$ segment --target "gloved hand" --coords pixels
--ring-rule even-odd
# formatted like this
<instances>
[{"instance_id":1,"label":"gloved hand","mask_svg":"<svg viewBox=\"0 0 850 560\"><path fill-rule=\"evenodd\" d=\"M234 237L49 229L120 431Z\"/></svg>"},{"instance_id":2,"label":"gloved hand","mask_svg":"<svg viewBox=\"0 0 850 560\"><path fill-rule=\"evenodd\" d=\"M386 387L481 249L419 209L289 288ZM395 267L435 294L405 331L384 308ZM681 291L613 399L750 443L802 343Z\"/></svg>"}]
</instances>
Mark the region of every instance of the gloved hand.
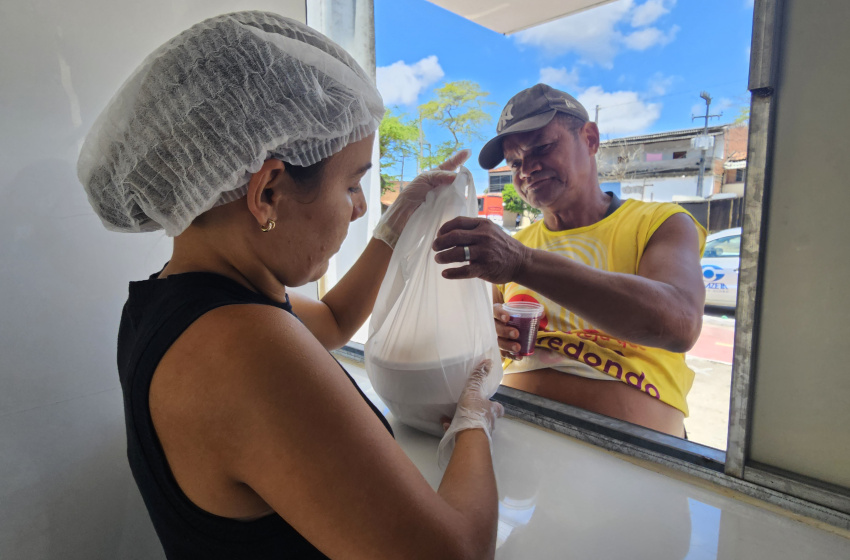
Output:
<instances>
[{"instance_id":1,"label":"gloved hand","mask_svg":"<svg viewBox=\"0 0 850 560\"><path fill-rule=\"evenodd\" d=\"M454 417L438 447L438 464L441 470L445 470L453 451L456 434L462 430L482 428L487 436L492 450L492 433L495 427L495 421L505 413L502 404L490 401L484 391L485 381L490 372L492 361L488 359L478 364L470 376L460 397Z\"/></svg>"},{"instance_id":2,"label":"gloved hand","mask_svg":"<svg viewBox=\"0 0 850 560\"><path fill-rule=\"evenodd\" d=\"M393 249L409 218L425 200L427 193L436 187L452 183L456 177L455 170L469 158L470 150L462 150L448 159L436 169L427 171L418 176L404 187L398 197L381 217L374 230L373 237L383 241Z\"/></svg>"}]
</instances>

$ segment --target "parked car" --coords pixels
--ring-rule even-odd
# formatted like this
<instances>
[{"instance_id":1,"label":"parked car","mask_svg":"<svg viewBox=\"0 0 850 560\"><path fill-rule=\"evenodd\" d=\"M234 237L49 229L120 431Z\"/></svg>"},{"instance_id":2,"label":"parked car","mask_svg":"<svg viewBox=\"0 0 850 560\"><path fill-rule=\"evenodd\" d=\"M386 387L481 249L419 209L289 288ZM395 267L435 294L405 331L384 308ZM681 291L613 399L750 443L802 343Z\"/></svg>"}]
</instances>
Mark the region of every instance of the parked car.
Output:
<instances>
[{"instance_id":1,"label":"parked car","mask_svg":"<svg viewBox=\"0 0 850 560\"><path fill-rule=\"evenodd\" d=\"M714 233L707 237L705 249L701 264L706 290L706 305L727 308L736 308L737 289L740 261L741 228L733 228Z\"/></svg>"}]
</instances>

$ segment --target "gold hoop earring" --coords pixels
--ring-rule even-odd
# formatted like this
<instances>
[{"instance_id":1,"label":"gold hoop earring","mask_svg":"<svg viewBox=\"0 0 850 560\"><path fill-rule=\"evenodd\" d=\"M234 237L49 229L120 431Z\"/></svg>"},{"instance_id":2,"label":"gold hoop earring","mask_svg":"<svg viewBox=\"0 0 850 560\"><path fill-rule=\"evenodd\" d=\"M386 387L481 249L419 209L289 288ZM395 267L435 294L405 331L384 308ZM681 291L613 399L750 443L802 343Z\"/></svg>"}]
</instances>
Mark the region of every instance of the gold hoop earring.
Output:
<instances>
[{"instance_id":1,"label":"gold hoop earring","mask_svg":"<svg viewBox=\"0 0 850 560\"><path fill-rule=\"evenodd\" d=\"M274 229L276 225L275 221L271 219L270 218L265 226L260 226L261 231L266 232L268 232Z\"/></svg>"}]
</instances>

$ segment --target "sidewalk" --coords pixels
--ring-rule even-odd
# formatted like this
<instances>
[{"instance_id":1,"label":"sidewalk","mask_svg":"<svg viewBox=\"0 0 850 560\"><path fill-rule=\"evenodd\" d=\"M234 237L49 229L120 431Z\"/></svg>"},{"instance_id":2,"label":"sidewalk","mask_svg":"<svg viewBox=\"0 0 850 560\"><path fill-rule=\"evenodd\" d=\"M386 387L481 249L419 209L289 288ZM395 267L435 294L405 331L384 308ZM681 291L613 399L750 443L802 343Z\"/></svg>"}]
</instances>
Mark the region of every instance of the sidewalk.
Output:
<instances>
[{"instance_id":1,"label":"sidewalk","mask_svg":"<svg viewBox=\"0 0 850 560\"><path fill-rule=\"evenodd\" d=\"M684 421L690 440L725 451L727 437L735 322L734 317L725 317L719 312L705 315L701 335L696 345L686 356L687 365L695 372L695 380L687 399L691 415Z\"/></svg>"}]
</instances>

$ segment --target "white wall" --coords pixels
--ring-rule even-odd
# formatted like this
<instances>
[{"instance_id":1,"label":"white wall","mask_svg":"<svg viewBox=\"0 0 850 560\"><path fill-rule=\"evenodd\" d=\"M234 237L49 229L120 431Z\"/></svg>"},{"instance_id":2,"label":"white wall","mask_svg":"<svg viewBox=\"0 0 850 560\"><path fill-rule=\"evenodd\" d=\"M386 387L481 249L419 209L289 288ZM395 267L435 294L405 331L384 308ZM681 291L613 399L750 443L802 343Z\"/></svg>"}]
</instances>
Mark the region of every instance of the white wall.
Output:
<instances>
[{"instance_id":1,"label":"white wall","mask_svg":"<svg viewBox=\"0 0 850 560\"><path fill-rule=\"evenodd\" d=\"M687 196L696 196L697 175L687 175L683 177L647 178L645 182L645 186L643 200L657 202L671 202L674 196L680 195ZM625 187L641 187L644 183L643 179L629 179L621 181L621 193ZM703 184L703 196L708 196L711 192L713 176L706 173ZM621 198L641 198L639 191L638 193L624 193Z\"/></svg>"},{"instance_id":2,"label":"white wall","mask_svg":"<svg viewBox=\"0 0 850 560\"><path fill-rule=\"evenodd\" d=\"M91 209L75 174L76 159L83 136L107 100L145 55L176 33L209 16L242 9L265 9L305 20L304 0L145 0L89 0L65 3L45 0L4 0L0 12L0 249L0 495L0 556L3 560L72 559L151 559L164 557L126 463L122 401L116 366L116 340L119 317L129 280L143 278L159 269L170 255L171 241L162 234L118 234L105 231Z\"/></svg>"}]
</instances>

